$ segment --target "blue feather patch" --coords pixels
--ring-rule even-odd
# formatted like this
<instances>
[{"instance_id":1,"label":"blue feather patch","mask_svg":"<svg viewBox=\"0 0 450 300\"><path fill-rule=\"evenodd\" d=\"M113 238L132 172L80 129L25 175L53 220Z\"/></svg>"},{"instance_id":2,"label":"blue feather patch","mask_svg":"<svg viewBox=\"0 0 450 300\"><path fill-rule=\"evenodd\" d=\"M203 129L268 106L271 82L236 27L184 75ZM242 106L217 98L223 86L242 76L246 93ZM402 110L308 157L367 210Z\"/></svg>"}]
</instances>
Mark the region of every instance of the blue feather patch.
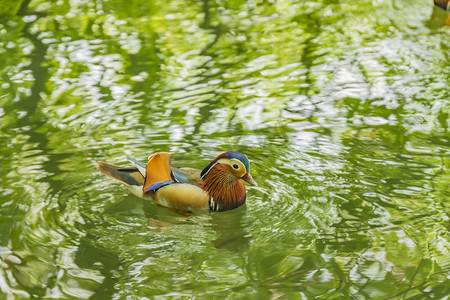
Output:
<instances>
[{"instance_id":1,"label":"blue feather patch","mask_svg":"<svg viewBox=\"0 0 450 300\"><path fill-rule=\"evenodd\" d=\"M145 190L144 189L144 193L152 190L155 191L163 187L164 186L168 185L174 182L173 180L166 180L168 181L160 182L156 183L150 186Z\"/></svg>"}]
</instances>

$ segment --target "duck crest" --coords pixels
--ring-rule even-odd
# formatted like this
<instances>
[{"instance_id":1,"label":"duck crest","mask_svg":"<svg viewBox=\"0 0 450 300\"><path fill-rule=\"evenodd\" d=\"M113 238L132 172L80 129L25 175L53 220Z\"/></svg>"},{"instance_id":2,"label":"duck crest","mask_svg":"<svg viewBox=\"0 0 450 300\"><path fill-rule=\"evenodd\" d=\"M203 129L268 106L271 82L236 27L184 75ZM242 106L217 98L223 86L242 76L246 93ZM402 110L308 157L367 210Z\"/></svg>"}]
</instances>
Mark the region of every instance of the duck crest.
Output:
<instances>
[{"instance_id":1,"label":"duck crest","mask_svg":"<svg viewBox=\"0 0 450 300\"><path fill-rule=\"evenodd\" d=\"M204 178L201 184L201 188L209 194L211 198L209 205L211 211L223 211L233 209L238 207L245 203L246 197L246 189L242 181L232 175L228 169L229 165L220 165L220 164L211 168L208 173Z\"/></svg>"}]
</instances>

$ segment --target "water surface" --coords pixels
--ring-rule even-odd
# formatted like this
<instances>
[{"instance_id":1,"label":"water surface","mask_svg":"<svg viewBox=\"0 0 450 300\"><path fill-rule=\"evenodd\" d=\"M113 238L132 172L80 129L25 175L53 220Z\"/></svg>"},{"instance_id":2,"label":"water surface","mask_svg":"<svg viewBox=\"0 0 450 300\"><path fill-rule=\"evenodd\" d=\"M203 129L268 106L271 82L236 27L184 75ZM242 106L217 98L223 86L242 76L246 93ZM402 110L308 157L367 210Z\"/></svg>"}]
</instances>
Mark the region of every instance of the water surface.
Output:
<instances>
[{"instance_id":1,"label":"water surface","mask_svg":"<svg viewBox=\"0 0 450 300\"><path fill-rule=\"evenodd\" d=\"M432 1L227 1L50 1L26 0L16 5L3 5L0 21L0 165L0 291L5 299L49 298L68 299L222 298L355 299L447 299L450 292L450 203L450 137L449 133L450 27L444 26L448 13L433 7ZM173 165L203 168L219 153L229 150L244 152L251 160L251 172L260 187L248 187L247 205L229 212L197 214L188 218L130 195L124 187L98 173L94 165L100 160L126 165L126 156L144 160L153 152L171 151Z\"/></svg>"}]
</instances>

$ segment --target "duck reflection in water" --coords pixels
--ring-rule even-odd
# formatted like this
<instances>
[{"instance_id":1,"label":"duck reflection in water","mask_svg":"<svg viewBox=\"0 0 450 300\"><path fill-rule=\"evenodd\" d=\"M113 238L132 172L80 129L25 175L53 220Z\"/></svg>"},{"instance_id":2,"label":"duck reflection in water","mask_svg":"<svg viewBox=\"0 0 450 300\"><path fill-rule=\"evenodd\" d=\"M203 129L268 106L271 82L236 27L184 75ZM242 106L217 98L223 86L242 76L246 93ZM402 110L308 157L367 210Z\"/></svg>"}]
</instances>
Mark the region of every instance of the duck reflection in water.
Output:
<instances>
[{"instance_id":1,"label":"duck reflection in water","mask_svg":"<svg viewBox=\"0 0 450 300\"><path fill-rule=\"evenodd\" d=\"M218 214L211 214L211 227L218 235L212 242L216 248L225 249L234 252L242 253L248 249L251 236L245 231L245 227L243 224L243 219L246 213L246 205L234 210Z\"/></svg>"}]
</instances>

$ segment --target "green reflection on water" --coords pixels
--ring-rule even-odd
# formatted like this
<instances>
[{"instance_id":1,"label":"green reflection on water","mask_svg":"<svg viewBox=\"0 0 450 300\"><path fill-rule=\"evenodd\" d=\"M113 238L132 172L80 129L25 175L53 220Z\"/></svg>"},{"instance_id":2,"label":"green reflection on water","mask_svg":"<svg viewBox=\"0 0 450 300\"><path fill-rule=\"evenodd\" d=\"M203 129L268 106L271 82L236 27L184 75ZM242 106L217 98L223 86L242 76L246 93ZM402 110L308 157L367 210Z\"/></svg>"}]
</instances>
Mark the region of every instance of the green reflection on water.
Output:
<instances>
[{"instance_id":1,"label":"green reflection on water","mask_svg":"<svg viewBox=\"0 0 450 300\"><path fill-rule=\"evenodd\" d=\"M177 297L286 298L442 298L450 295L449 223L450 167L449 108L449 28L443 25L448 14L423 1L385 1L376 2L320 1L301 2L205 1L58 1L24 1L20 7L4 6L0 22L0 112L1 208L0 237L1 293L11 298L111 298L169 296ZM212 157L225 150L241 150L251 159L252 173L261 187L248 189L248 205L225 213L182 216L129 195L124 188L99 174L94 166L99 159L121 164L127 156L143 159L155 151L170 151L175 165L203 168Z\"/></svg>"}]
</instances>

